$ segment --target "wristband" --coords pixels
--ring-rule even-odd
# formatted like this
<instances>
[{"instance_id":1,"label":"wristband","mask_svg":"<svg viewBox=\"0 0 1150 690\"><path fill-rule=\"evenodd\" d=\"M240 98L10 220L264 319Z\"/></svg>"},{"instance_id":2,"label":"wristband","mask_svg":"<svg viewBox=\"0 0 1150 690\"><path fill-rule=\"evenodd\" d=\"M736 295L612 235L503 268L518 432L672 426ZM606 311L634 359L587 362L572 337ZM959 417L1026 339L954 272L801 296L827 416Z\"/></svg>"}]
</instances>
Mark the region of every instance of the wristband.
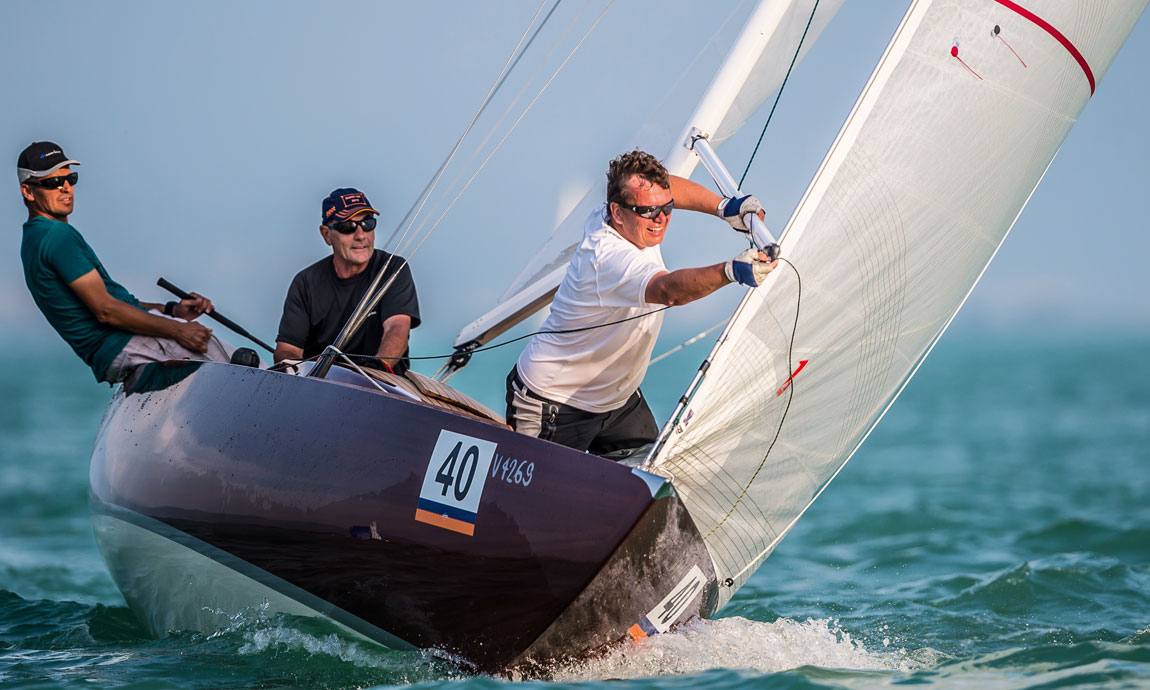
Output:
<instances>
[{"instance_id":1,"label":"wristband","mask_svg":"<svg viewBox=\"0 0 1150 690\"><path fill-rule=\"evenodd\" d=\"M174 309L179 303L175 301L168 301L164 306L162 312L165 315L170 317L174 315Z\"/></svg>"}]
</instances>

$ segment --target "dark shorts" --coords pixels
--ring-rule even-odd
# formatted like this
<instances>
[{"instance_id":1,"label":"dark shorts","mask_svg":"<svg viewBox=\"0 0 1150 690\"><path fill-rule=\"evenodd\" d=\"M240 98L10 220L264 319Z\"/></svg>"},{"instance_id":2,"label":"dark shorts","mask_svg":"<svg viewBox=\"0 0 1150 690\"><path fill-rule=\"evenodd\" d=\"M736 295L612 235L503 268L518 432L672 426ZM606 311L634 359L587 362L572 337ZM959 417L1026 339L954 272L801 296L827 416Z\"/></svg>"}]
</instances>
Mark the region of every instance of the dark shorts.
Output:
<instances>
[{"instance_id":1,"label":"dark shorts","mask_svg":"<svg viewBox=\"0 0 1150 690\"><path fill-rule=\"evenodd\" d=\"M604 413L593 413L547 399L526 387L518 375L517 368L513 367L506 380L507 423L516 431L564 445L574 449L600 455L638 448L653 442L658 434L657 424L640 391L636 390L622 407Z\"/></svg>"}]
</instances>

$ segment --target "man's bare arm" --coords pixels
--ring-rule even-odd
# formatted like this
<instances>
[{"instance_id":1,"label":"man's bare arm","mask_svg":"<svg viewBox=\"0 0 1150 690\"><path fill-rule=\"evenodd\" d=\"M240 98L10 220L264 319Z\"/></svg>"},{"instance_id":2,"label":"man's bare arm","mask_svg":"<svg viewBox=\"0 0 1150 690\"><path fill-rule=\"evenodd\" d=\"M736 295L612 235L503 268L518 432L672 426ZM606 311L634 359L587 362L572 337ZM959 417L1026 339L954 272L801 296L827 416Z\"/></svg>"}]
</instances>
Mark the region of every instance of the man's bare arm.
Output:
<instances>
[{"instance_id":1,"label":"man's bare arm","mask_svg":"<svg viewBox=\"0 0 1150 690\"><path fill-rule=\"evenodd\" d=\"M188 349L199 352L206 352L211 330L197 323L168 319L153 315L134 306L119 300L109 294L97 270L93 269L70 283L70 287L99 322L131 333L171 338Z\"/></svg>"},{"instance_id":2,"label":"man's bare arm","mask_svg":"<svg viewBox=\"0 0 1150 690\"><path fill-rule=\"evenodd\" d=\"M213 305L209 299L195 292L190 292L191 298L176 301L172 316L190 321L194 320L204 313L210 313L213 309ZM138 303L147 310L164 311L165 304L141 301Z\"/></svg>"},{"instance_id":3,"label":"man's bare arm","mask_svg":"<svg viewBox=\"0 0 1150 690\"><path fill-rule=\"evenodd\" d=\"M292 345L282 341L277 341L273 356L274 362L279 362L285 359L292 359L296 360L305 358L302 348Z\"/></svg>"},{"instance_id":4,"label":"man's bare arm","mask_svg":"<svg viewBox=\"0 0 1150 690\"><path fill-rule=\"evenodd\" d=\"M381 342L376 355L383 359L389 366L393 366L408 348L408 343L411 326L411 317L407 315L392 315L384 321Z\"/></svg>"},{"instance_id":5,"label":"man's bare arm","mask_svg":"<svg viewBox=\"0 0 1150 690\"><path fill-rule=\"evenodd\" d=\"M675 209L681 209L695 211L721 217L718 209L719 203L725 198L688 179L669 175L670 190L675 201ZM761 220L765 220L765 213L762 209L757 214ZM730 219L724 218L730 224Z\"/></svg>"},{"instance_id":6,"label":"man's bare arm","mask_svg":"<svg viewBox=\"0 0 1150 690\"><path fill-rule=\"evenodd\" d=\"M730 282L724 273L724 264L720 263L715 265L695 268L686 268L657 274L648 282L645 292L645 299L648 303L675 306L685 304L709 295Z\"/></svg>"},{"instance_id":7,"label":"man's bare arm","mask_svg":"<svg viewBox=\"0 0 1150 690\"><path fill-rule=\"evenodd\" d=\"M757 287L778 264L777 260L770 262L765 254L749 248L731 261L704 267L679 269L675 271L658 273L649 280L644 294L646 302L674 306L688 303L706 296L735 280L746 285Z\"/></svg>"},{"instance_id":8,"label":"man's bare arm","mask_svg":"<svg viewBox=\"0 0 1150 690\"><path fill-rule=\"evenodd\" d=\"M669 174L670 190L675 201L675 208L706 213L710 215L717 215L719 203L723 197L704 187L688 179Z\"/></svg>"}]
</instances>

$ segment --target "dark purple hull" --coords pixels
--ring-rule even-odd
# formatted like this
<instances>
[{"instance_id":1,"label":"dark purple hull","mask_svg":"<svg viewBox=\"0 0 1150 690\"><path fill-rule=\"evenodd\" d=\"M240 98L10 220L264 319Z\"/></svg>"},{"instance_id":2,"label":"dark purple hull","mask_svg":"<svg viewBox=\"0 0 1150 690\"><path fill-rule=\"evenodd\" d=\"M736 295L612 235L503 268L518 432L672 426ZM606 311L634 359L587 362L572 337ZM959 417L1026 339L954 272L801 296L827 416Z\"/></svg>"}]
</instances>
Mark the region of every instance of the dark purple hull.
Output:
<instances>
[{"instance_id":1,"label":"dark purple hull","mask_svg":"<svg viewBox=\"0 0 1150 690\"><path fill-rule=\"evenodd\" d=\"M174 599L194 597L190 612L251 605L234 582L254 583L285 611L319 613L369 638L392 647L436 648L456 655L485 671L580 656L620 640L655 632L694 616L713 614L716 586L707 550L671 484L658 477L442 409L350 385L222 364L191 364L163 369L164 382L148 391L117 394L105 416L92 457L90 484L97 533L114 576L129 603L162 635L168 627L204 627L195 615L182 616ZM164 544L212 562L191 567L167 551L140 545Z\"/></svg>"}]
</instances>

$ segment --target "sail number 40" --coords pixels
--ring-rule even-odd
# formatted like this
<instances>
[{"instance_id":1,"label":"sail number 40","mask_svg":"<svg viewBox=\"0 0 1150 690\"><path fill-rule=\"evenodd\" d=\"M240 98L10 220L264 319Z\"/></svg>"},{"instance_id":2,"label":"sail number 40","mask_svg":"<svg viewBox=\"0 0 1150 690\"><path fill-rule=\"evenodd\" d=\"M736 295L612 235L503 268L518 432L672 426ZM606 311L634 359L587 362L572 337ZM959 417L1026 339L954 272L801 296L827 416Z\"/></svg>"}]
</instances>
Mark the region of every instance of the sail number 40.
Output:
<instances>
[{"instance_id":1,"label":"sail number 40","mask_svg":"<svg viewBox=\"0 0 1150 690\"><path fill-rule=\"evenodd\" d=\"M415 520L469 535L474 533L479 504L490 469L497 444L491 442L442 429L430 457L421 488Z\"/></svg>"},{"instance_id":2,"label":"sail number 40","mask_svg":"<svg viewBox=\"0 0 1150 690\"><path fill-rule=\"evenodd\" d=\"M457 441L435 474L435 482L442 485L441 495L446 498L450 489L456 501L461 501L465 499L472 486L478 465L480 455L479 446L469 443L464 451L465 442ZM460 460L461 451L463 456Z\"/></svg>"}]
</instances>

